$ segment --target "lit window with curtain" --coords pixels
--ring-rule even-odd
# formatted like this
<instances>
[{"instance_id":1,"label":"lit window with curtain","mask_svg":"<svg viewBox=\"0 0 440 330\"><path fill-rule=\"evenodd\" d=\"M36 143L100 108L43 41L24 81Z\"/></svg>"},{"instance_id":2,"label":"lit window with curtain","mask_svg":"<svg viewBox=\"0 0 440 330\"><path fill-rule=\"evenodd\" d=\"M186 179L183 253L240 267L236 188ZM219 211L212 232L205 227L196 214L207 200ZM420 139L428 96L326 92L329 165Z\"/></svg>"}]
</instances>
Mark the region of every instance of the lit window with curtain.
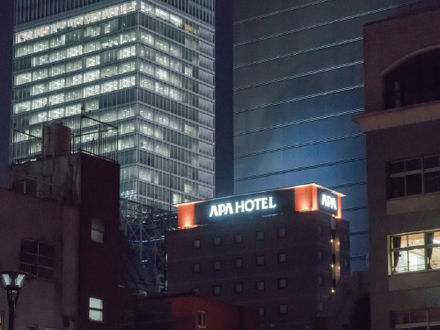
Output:
<instances>
[{"instance_id":1,"label":"lit window with curtain","mask_svg":"<svg viewBox=\"0 0 440 330\"><path fill-rule=\"evenodd\" d=\"M390 236L390 257L391 273L395 274L436 269L440 269L440 231L431 231L433 232L411 233L403 235Z\"/></svg>"}]
</instances>

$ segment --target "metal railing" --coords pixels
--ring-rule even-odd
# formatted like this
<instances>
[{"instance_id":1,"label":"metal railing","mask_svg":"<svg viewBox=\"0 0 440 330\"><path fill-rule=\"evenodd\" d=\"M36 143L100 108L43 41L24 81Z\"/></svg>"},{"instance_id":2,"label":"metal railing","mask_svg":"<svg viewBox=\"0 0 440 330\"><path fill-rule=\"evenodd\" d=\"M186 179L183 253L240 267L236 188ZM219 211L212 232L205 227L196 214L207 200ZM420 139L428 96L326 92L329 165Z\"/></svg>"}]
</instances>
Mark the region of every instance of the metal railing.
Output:
<instances>
[{"instance_id":1,"label":"metal railing","mask_svg":"<svg viewBox=\"0 0 440 330\"><path fill-rule=\"evenodd\" d=\"M72 129L70 145L70 154L75 153L82 152L111 161L117 162L118 158L118 130L117 126L109 124L83 114L76 116L68 117L52 121L45 124L46 125L57 122L69 127L77 129ZM23 163L43 158L44 141L43 137L35 136L25 131L13 128L12 133L11 155L10 157L12 164L16 164Z\"/></svg>"}]
</instances>

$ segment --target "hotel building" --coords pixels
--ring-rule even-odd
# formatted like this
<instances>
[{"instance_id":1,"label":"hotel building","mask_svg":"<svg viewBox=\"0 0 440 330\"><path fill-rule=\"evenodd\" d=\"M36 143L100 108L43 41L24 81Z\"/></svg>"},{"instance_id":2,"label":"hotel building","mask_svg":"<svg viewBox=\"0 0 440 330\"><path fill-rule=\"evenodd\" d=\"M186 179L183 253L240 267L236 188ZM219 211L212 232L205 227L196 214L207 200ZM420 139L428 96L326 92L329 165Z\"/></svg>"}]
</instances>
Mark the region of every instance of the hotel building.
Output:
<instances>
[{"instance_id":1,"label":"hotel building","mask_svg":"<svg viewBox=\"0 0 440 330\"><path fill-rule=\"evenodd\" d=\"M193 291L226 302L259 311L261 325L268 328L285 329L340 329L341 327L327 328L327 322L317 325L317 321L338 319L341 308L341 300L346 293L344 286L350 274L349 261L349 223L341 218L341 194L314 184L240 195L177 205L179 229L167 232L166 237L168 264L168 290L170 294Z\"/></svg>"},{"instance_id":2,"label":"hotel building","mask_svg":"<svg viewBox=\"0 0 440 330\"><path fill-rule=\"evenodd\" d=\"M109 143L97 153L104 155L118 150L121 167L121 196L152 206L169 209L171 204L214 197L214 0L181 1L171 0L61 0L57 1L17 0L14 31L11 161L15 163L37 156L41 151L43 123L54 120L61 121L72 129L74 145L80 143L82 149L92 148L105 138ZM111 124L115 129L103 133L95 128L96 120Z\"/></svg>"}]
</instances>

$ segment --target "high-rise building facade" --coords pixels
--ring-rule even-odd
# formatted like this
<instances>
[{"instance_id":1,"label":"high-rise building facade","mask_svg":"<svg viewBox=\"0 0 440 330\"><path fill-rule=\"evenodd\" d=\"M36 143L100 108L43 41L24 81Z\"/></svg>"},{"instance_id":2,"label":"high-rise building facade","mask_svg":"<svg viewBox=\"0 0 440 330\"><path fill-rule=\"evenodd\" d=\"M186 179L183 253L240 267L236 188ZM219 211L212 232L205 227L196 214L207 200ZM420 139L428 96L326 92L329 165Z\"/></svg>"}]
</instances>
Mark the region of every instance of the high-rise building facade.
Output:
<instances>
[{"instance_id":1,"label":"high-rise building facade","mask_svg":"<svg viewBox=\"0 0 440 330\"><path fill-rule=\"evenodd\" d=\"M35 157L41 150L42 124L48 121L59 120L72 129L73 134L81 133L81 143L92 145L104 138L114 141L98 152L104 154L118 149L121 168L121 196L161 208L170 208L169 204L214 197L214 0L150 0L79 0L57 1L17 0L14 31L12 126L11 149L11 162ZM94 131L94 121L89 118L111 124L117 129L101 134Z\"/></svg>"},{"instance_id":2,"label":"high-rise building facade","mask_svg":"<svg viewBox=\"0 0 440 330\"><path fill-rule=\"evenodd\" d=\"M362 28L364 24L432 5L438 5L438 1L420 0L354 0L349 2L340 0L293 0L255 1L235 0L234 5L234 177L235 194L313 182L319 182L347 195L344 205L344 217L350 221L351 239L351 269L356 271L365 269L368 244L365 144L365 136L352 120L352 116L364 110Z\"/></svg>"}]
</instances>

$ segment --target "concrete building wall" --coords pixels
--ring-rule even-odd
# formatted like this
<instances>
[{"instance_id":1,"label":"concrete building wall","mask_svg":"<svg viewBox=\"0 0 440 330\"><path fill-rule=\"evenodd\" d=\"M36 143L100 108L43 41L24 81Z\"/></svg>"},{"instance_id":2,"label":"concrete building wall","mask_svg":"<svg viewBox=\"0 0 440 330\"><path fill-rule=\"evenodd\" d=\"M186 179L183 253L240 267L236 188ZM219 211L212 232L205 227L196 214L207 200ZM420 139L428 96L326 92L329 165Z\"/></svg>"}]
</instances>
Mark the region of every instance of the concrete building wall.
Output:
<instances>
[{"instance_id":1,"label":"concrete building wall","mask_svg":"<svg viewBox=\"0 0 440 330\"><path fill-rule=\"evenodd\" d=\"M122 291L118 288L119 270L121 259L121 240L119 212L119 164L85 154L79 153L22 164L13 168L11 178L12 183L25 179L34 183L36 197L4 190L0 198L1 206L4 210L4 218L0 218L6 227L4 241L12 244L0 245L0 261L5 255L11 259L5 264L0 264L0 270L20 270L31 274L22 291L24 301L20 301L19 308L26 308L24 317L17 317L17 323L25 327L34 324L44 328L93 329L115 329L121 318ZM55 247L54 268L54 275L42 276L31 268L23 267L23 263L38 270L41 265L45 268L45 254L38 251L35 261L23 262L23 244L26 238ZM98 308L101 318L90 319L90 298L101 299L102 308ZM28 287L33 288L28 294Z\"/></svg>"},{"instance_id":2,"label":"concrete building wall","mask_svg":"<svg viewBox=\"0 0 440 330\"><path fill-rule=\"evenodd\" d=\"M1 271L12 270L17 271L20 267L20 252L22 239L28 239L37 240L43 243L55 246L56 263L54 276L53 280L27 278L19 298L16 314L16 329L24 329L28 326L37 325L43 328L63 328L63 315L76 319L78 315L78 277L77 268L79 256L79 212L72 207L1 189L0 194L0 223L2 227L0 231L0 241L2 242L0 250L0 267ZM6 290L0 289L0 311L8 312Z\"/></svg>"},{"instance_id":3,"label":"concrete building wall","mask_svg":"<svg viewBox=\"0 0 440 330\"><path fill-rule=\"evenodd\" d=\"M361 131L351 120L352 115L363 112L364 106L363 59L362 28L364 24L425 7L438 6L438 1L421 0L417 1L393 0L329 0L323 1L277 0L273 1L255 0L236 0L234 4L234 158L235 193L240 193L318 181L347 195L344 204L344 217L350 221L351 239L351 263L353 271L365 270L368 245L365 138Z\"/></svg>"},{"instance_id":4,"label":"concrete building wall","mask_svg":"<svg viewBox=\"0 0 440 330\"><path fill-rule=\"evenodd\" d=\"M390 194L390 162L408 159L422 159L423 157L440 154L439 134L440 126L439 114L440 102L436 101L385 109L384 79L386 74L399 65L422 53L440 47L440 34L435 27L440 17L440 10L410 15L370 24L365 27L365 70L366 104L365 114L358 117L363 129L367 132L367 156L370 241L370 273L372 329L394 329L392 313L397 312L424 310L426 315L428 309L435 309L440 307L438 296L440 292L440 282L438 278L438 270L422 267L422 269L398 272L392 269L394 256L391 252L392 244L391 235L410 233L431 232L440 228L440 192L421 193L392 198ZM400 319L404 323L411 323L409 319ZM422 81L415 82L421 85ZM402 258L403 252L398 257Z\"/></svg>"},{"instance_id":5,"label":"concrete building wall","mask_svg":"<svg viewBox=\"0 0 440 330\"><path fill-rule=\"evenodd\" d=\"M330 241L332 236L331 216L315 213L301 213L285 212L284 214L270 217L252 217L232 219L222 219L194 228L168 232L166 237L168 260L168 288L171 293L186 292L195 290L203 295L231 303L259 310L262 323L268 325L273 324L280 329L289 329L295 326L311 325L313 319L323 312L330 299L333 286L332 261L332 245ZM336 220L336 237L340 243L335 268L340 267L342 279L349 275L349 261L348 223L343 220ZM264 256L264 263L260 266L257 260L259 256ZM200 240L200 248L194 248L194 240ZM286 279L286 287L280 287L280 279ZM279 237L279 231L283 227L286 235ZM194 264L200 265L200 271L194 271ZM280 254L285 254L286 260L280 261ZM286 312L280 311L281 305L286 305ZM258 288L259 282L264 282L264 288ZM237 267L237 259L241 259L242 265ZM237 291L236 285L241 285L243 290ZM241 235L241 242L237 242L237 235ZM216 263L220 263L220 268L216 268ZM216 292L218 286L220 291Z\"/></svg>"}]
</instances>

